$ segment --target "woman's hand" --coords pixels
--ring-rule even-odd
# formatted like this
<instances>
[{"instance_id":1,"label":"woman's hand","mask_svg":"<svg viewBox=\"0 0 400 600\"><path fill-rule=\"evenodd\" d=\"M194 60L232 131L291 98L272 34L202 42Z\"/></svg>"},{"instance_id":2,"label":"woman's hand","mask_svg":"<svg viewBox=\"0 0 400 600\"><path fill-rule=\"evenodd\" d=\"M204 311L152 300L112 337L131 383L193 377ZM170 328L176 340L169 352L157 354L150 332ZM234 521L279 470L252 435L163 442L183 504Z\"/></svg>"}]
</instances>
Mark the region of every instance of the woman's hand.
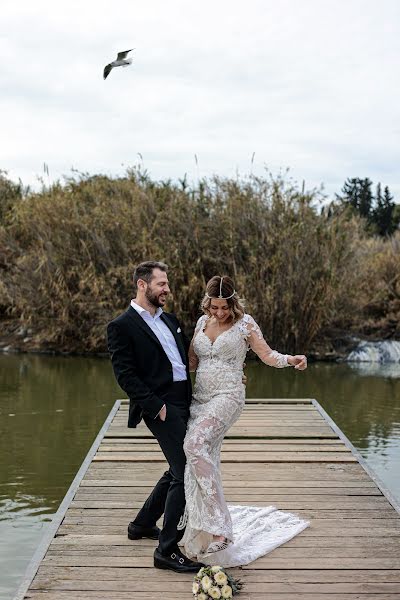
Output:
<instances>
[{"instance_id":1,"label":"woman's hand","mask_svg":"<svg viewBox=\"0 0 400 600\"><path fill-rule=\"evenodd\" d=\"M305 355L296 355L288 357L288 363L296 369L299 370L305 370L307 367L307 359Z\"/></svg>"}]
</instances>

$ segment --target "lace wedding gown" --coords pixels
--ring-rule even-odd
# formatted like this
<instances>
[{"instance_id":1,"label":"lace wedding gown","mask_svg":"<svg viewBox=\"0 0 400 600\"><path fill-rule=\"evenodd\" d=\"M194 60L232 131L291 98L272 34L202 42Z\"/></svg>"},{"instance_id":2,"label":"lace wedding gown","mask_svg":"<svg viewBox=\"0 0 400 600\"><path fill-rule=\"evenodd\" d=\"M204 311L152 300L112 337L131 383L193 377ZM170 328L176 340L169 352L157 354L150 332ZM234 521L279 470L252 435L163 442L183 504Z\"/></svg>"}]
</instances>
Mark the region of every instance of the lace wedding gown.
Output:
<instances>
[{"instance_id":1,"label":"lace wedding gown","mask_svg":"<svg viewBox=\"0 0 400 600\"><path fill-rule=\"evenodd\" d=\"M288 366L287 357L271 349L264 339L260 329L252 317L246 314L229 329L218 336L213 344L204 331L208 317L203 315L197 323L190 355L192 367L197 365L196 379L184 447L187 459L185 478L186 510L181 525L186 527L181 543L186 554L191 557L198 557L204 563L231 567L247 564L289 540L307 527L309 523L290 513L279 511L273 506L260 507L254 506L227 505L224 498L220 464L220 452L224 436L239 417L245 404L245 387L242 382L243 364L247 352L250 346L266 364L280 368ZM204 556L204 552L213 540L213 535L225 536L229 544L226 549Z\"/></svg>"}]
</instances>

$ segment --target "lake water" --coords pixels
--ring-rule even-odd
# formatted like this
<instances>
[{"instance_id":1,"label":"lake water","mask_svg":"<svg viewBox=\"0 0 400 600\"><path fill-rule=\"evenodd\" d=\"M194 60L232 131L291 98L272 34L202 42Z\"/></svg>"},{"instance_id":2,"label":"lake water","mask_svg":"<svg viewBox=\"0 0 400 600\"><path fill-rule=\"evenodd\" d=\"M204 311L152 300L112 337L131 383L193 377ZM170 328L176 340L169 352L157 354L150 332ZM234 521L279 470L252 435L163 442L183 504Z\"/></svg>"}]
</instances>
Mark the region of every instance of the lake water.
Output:
<instances>
[{"instance_id":1,"label":"lake water","mask_svg":"<svg viewBox=\"0 0 400 600\"><path fill-rule=\"evenodd\" d=\"M68 357L50 357L31 355L0 355L0 600L7 600L11 597L52 516L60 503L115 400L124 396L114 381L109 361L105 359ZM247 392L248 397L316 398L399 501L400 499L400 365L368 367L321 363L311 364L306 372L296 372L291 369L276 370L256 363L250 363L247 368L248 381Z\"/></svg>"}]
</instances>

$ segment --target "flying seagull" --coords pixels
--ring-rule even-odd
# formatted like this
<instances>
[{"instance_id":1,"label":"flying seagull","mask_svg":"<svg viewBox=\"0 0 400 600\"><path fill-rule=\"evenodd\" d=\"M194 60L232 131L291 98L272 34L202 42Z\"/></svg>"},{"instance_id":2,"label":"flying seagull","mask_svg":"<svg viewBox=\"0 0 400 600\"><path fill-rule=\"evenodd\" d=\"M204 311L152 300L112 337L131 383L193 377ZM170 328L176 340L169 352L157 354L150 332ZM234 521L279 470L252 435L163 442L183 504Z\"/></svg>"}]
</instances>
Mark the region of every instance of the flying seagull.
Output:
<instances>
[{"instance_id":1,"label":"flying seagull","mask_svg":"<svg viewBox=\"0 0 400 600\"><path fill-rule=\"evenodd\" d=\"M127 58L128 54L135 49L131 49L129 50L123 51L118 53L117 58L116 60L105 66L103 74L103 78L106 79L109 74L114 67L122 66L126 67L132 63L132 59L131 58Z\"/></svg>"}]
</instances>

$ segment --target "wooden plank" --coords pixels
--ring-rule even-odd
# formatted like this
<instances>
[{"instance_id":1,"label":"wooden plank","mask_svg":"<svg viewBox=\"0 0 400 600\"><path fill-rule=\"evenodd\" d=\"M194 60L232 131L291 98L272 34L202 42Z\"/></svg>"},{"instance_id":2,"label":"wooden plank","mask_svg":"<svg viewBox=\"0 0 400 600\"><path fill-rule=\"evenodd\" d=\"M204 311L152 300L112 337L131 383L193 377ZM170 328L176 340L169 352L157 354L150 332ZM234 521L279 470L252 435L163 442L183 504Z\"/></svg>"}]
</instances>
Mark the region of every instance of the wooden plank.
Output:
<instances>
[{"instance_id":1,"label":"wooden plank","mask_svg":"<svg viewBox=\"0 0 400 600\"><path fill-rule=\"evenodd\" d=\"M284 510L292 511L321 508L338 510L342 506L355 509L371 509L381 507L385 507L385 503L378 498L373 497L358 503L357 497L353 500L350 498L345 500L337 498L326 500L322 497L312 500L306 499L300 501L288 500L279 502L279 509ZM141 507L143 502L117 500L112 500L108 501L104 500L89 500L71 501L71 508L116 508L129 508L133 511L138 511ZM240 501L240 505L255 506L263 506L273 504L266 499L261 500L263 501L247 500Z\"/></svg>"},{"instance_id":2,"label":"wooden plank","mask_svg":"<svg viewBox=\"0 0 400 600\"><path fill-rule=\"evenodd\" d=\"M66 545L65 546L80 544L84 546L96 544L98 546L102 545L109 546L117 545L120 546L132 546L131 541L127 537L125 531L118 534L108 533L110 534L94 534L92 530L89 534L78 533L59 536L53 539L52 546ZM352 537L360 539L365 538L369 539L376 538L387 538L391 537L396 538L395 542L400 545L400 530L389 527L380 526L375 527L372 533L364 528L346 526L346 538L342 536L343 542L347 538ZM315 526L313 525L301 533L305 538L309 537L314 538L321 537L326 539L337 537L338 530L338 526L334 527L325 525Z\"/></svg>"},{"instance_id":3,"label":"wooden plank","mask_svg":"<svg viewBox=\"0 0 400 600\"><path fill-rule=\"evenodd\" d=\"M261 504L269 506L273 505L278 507L285 506L286 509L289 506L301 507L314 506L326 507L327 505L332 506L340 506L341 502L343 507L378 507L385 506L386 503L383 495L366 496L348 496L338 494L334 496L328 496L312 494L295 494L291 495L281 494L254 494L243 500L243 494L237 494L227 493L226 496L228 503L235 504L243 503L248 505L254 502L256 506ZM100 494L87 494L82 491L78 491L73 502L86 502L91 505L95 502L126 503L138 504L143 503L147 495L133 496L135 495L116 493L112 494L108 493Z\"/></svg>"},{"instance_id":4,"label":"wooden plank","mask_svg":"<svg viewBox=\"0 0 400 600\"><path fill-rule=\"evenodd\" d=\"M312 476L325 476L336 477L340 479L349 478L360 479L372 481L358 463L340 465L334 464L313 464L307 465L287 463L283 465L276 465L270 464L265 470L272 473L282 475L291 474L308 473ZM131 466L122 464L109 465L105 464L101 465L92 462L90 472L106 472L108 467L109 472L119 472L134 473L140 475L141 473L154 474L165 472L165 467L155 464L149 464L145 463L136 465L133 472ZM263 470L258 464L233 464L225 463L221 468L223 476L230 477L235 476L246 477L247 475L255 480Z\"/></svg>"},{"instance_id":5,"label":"wooden plank","mask_svg":"<svg viewBox=\"0 0 400 600\"><path fill-rule=\"evenodd\" d=\"M278 453L287 452L315 453L320 452L324 453L329 452L351 454L349 450L343 447L335 445L325 446L318 446L297 444L285 445L282 444L270 446L264 443L255 443L247 445L231 443L224 443L222 447L222 452L243 452L247 453L252 452ZM99 448L99 453L108 452L133 453L162 452L153 444L145 444L136 444L108 445L102 444Z\"/></svg>"},{"instance_id":6,"label":"wooden plank","mask_svg":"<svg viewBox=\"0 0 400 600\"><path fill-rule=\"evenodd\" d=\"M307 570L328 569L384 569L388 570L393 569L398 569L399 565L399 558L348 558L344 557L335 559L331 558L294 558L289 560L285 558L274 558L272 554L258 559L249 565L243 565L242 570L295 569ZM102 557L95 556L92 551L86 556L71 556L67 555L63 552L58 556L53 556L49 555L44 562L46 564L65 566L101 566L105 567L112 566L123 566L131 568L149 568L153 567L153 556L113 556L106 552Z\"/></svg>"},{"instance_id":7,"label":"wooden plank","mask_svg":"<svg viewBox=\"0 0 400 600\"><path fill-rule=\"evenodd\" d=\"M359 569L353 570L317 570L305 572L301 570L243 570L235 567L229 571L233 576L241 578L245 584L249 582L258 583L306 583L313 582L314 584L323 583L400 583L400 569L394 570L363 570ZM101 567L70 567L42 565L38 574L49 577L60 577L64 579L81 579L85 580L118 579L123 578L128 581L134 581L138 579L144 580L149 577L149 570L145 568ZM151 577L164 582L166 576L170 582L192 581L191 575L184 575L172 572L162 573L152 569Z\"/></svg>"},{"instance_id":8,"label":"wooden plank","mask_svg":"<svg viewBox=\"0 0 400 600\"><path fill-rule=\"evenodd\" d=\"M326 496L336 495L357 496L382 496L382 493L376 487L359 487L355 488L351 487L345 488L341 487L335 488L322 487L322 488L314 488L300 487L296 488L282 487L273 487L273 494L278 496L283 495L287 496L298 495L313 495L320 494ZM152 490L151 487L118 486L104 485L104 487L96 486L92 487L86 486L82 486L82 491L89 492L93 495L100 493L121 493L121 488L126 491L132 494L132 498L145 497L149 496ZM265 493L271 493L271 485L266 489L260 485L256 487L246 487L246 495L251 496L255 495L263 497ZM243 496L243 488L234 488L230 486L225 486L225 491L226 495L236 496L237 495ZM268 482L261 482L265 484Z\"/></svg>"},{"instance_id":9,"label":"wooden plank","mask_svg":"<svg viewBox=\"0 0 400 600\"><path fill-rule=\"evenodd\" d=\"M132 592L118 592L106 590L102 591L75 591L72 596L70 591L66 591L58 590L53 592L32 590L27 597L33 600L88 600L92 599L101 600L132 600ZM378 595L366 593L361 596L359 595L342 593L338 594L330 594L327 596L323 593L314 593L311 598L309 591L305 594L297 593L295 597L292 592L288 593L272 593L267 596L268 600L311 600L351 600L358 600L361 598L364 600L400 600L400 593L383 593ZM187 600L188 596L188 591L178 593L174 591L164 591L162 594L162 600L176 600L178 599ZM135 599L144 600L155 600L159 598L159 593L155 597L154 592L135 592ZM241 592L240 596L241 600L254 600L254 594L249 594Z\"/></svg>"},{"instance_id":10,"label":"wooden plank","mask_svg":"<svg viewBox=\"0 0 400 600\"><path fill-rule=\"evenodd\" d=\"M303 418L292 416L284 417L280 417L279 422L276 421L277 417L275 414L270 417L264 415L262 424L262 428L282 426L289 427L295 426L300 427L326 427L326 424L322 418L318 416L310 417L301 417ZM246 417L241 418L240 427L236 424L231 427L233 428L239 429L248 428L254 428L259 429L261 425L260 422L260 414L259 416L250 418L245 416ZM110 431L122 429L126 431L127 428L125 419L113 421L113 425Z\"/></svg>"},{"instance_id":11,"label":"wooden plank","mask_svg":"<svg viewBox=\"0 0 400 600\"><path fill-rule=\"evenodd\" d=\"M123 511L109 511L105 514L97 516L96 511L88 509L81 511L77 514L71 510L65 517L63 522L58 531L58 534L62 533L61 527L68 525L92 525L92 530L87 532L90 534L104 533L96 528L98 525L109 527L113 525L117 525L121 526L121 533L125 534L130 514ZM400 526L399 519L395 519L387 516L380 518L370 515L363 518L353 514L352 518L347 516L345 526L353 528L362 527L369 529L372 536L373 529L382 527L395 530L399 530ZM321 512L316 511L310 514L303 512L301 516L312 520L312 526L320 525L320 521L327 527L338 527L343 524L343 519L337 514L327 516L321 515ZM330 537L329 542L333 540Z\"/></svg>"},{"instance_id":12,"label":"wooden plank","mask_svg":"<svg viewBox=\"0 0 400 600\"><path fill-rule=\"evenodd\" d=\"M222 474L224 482L240 479L244 482L253 482L259 480L268 481L268 477L281 481L291 481L295 478L300 480L305 479L312 481L340 482L353 481L371 481L362 470L351 472L346 469L360 466L354 463L271 463L263 465L257 463L258 469L254 470L252 463L246 463L249 471L243 471L240 463L222 463ZM134 465L127 463L96 462L92 464L93 469L92 473L96 473L96 478L103 472L106 479L114 476L123 477L125 473L127 478L132 476L132 472L137 473L138 479L140 478L152 476L155 483L165 470L165 463L138 463ZM231 468L235 466L239 467L236 474Z\"/></svg>"},{"instance_id":13,"label":"wooden plank","mask_svg":"<svg viewBox=\"0 0 400 600\"><path fill-rule=\"evenodd\" d=\"M296 559L334 558L338 560L342 558L362 558L366 559L377 558L395 558L399 559L399 545L386 545L381 543L374 554L372 547L350 546L327 547L319 545L312 547L279 548L274 551L273 558L290 561ZM106 555L105 549L100 547L98 550L95 546L86 546L86 553L80 548L70 548L63 546L57 551L50 552L48 556L57 556L70 557L74 560L77 555L82 556L100 557ZM122 548L111 549L109 552L109 557L121 558L121 555L125 555L131 559L139 557L146 557L151 560L153 556L155 546L151 548L138 545L128 553L124 553Z\"/></svg>"},{"instance_id":14,"label":"wooden plank","mask_svg":"<svg viewBox=\"0 0 400 600\"><path fill-rule=\"evenodd\" d=\"M389 582L371 583L353 583L349 582L343 583L298 583L294 582L288 583L272 583L264 584L257 582L246 581L246 593L298 593L306 593L313 594L317 591L324 594L345 593L357 594L362 593L399 593L398 584ZM121 581L104 579L96 580L74 580L39 576L32 585L32 589L43 590L86 591L130 591L134 593L141 592L163 594L166 583L150 577L145 580L136 579L135 581L122 579ZM189 595L191 586L185 581L174 581L174 592Z\"/></svg>"},{"instance_id":15,"label":"wooden plank","mask_svg":"<svg viewBox=\"0 0 400 600\"><path fill-rule=\"evenodd\" d=\"M320 508L308 509L297 509L295 512L304 518L311 519L339 519L343 520L354 519L395 519L397 522L397 514L390 505L389 507L374 509L365 509L340 507L339 509L324 509ZM97 519L103 523L105 519L125 519L126 524L132 520L132 509L108 508L100 508L96 509L84 508L70 508L65 519L69 518L73 519L78 518L90 518Z\"/></svg>"},{"instance_id":16,"label":"wooden plank","mask_svg":"<svg viewBox=\"0 0 400 600\"><path fill-rule=\"evenodd\" d=\"M344 488L344 494L354 489L361 490L378 490L377 486L371 481L338 481L316 480L312 481L304 480L265 480L260 479L241 482L240 489L246 488L246 493L252 489L258 489L285 488L285 493L290 493L291 488L304 489L308 493L309 488L316 490L322 490L326 488L332 491ZM127 487L140 488L145 488L150 492L154 486L154 480L128 479L92 479L86 478L81 483L81 488L102 487L114 487L123 488ZM224 489L236 488L238 485L237 479L232 479L224 481Z\"/></svg>"},{"instance_id":17,"label":"wooden plank","mask_svg":"<svg viewBox=\"0 0 400 600\"><path fill-rule=\"evenodd\" d=\"M61 543L63 539L67 543L74 541L74 536L87 536L92 539L94 535L117 536L126 536L127 523L97 523L95 528L92 523L88 524L80 522L76 524L64 523L59 527L57 540ZM400 547L400 528L384 522L373 526L364 525L369 529L366 533L357 535L357 534L363 526L351 521L346 527L346 531L350 535L357 536L358 538L366 536L370 538L374 536L387 538L390 537L396 538L395 544ZM334 525L328 520L323 520L324 525L316 527L313 520L313 537L322 537L327 538L335 535L342 524L340 520L336 521ZM79 543L92 543L91 540L82 541L79 537ZM109 543L109 540L105 542Z\"/></svg>"},{"instance_id":18,"label":"wooden plank","mask_svg":"<svg viewBox=\"0 0 400 600\"><path fill-rule=\"evenodd\" d=\"M302 463L311 462L317 462L356 463L357 459L352 454L338 453L328 453L320 452L316 453L290 452L275 453L271 452L252 452L250 456L249 453L222 451L221 456L221 462L241 463L241 464L249 462L254 463L287 462L291 463L298 462ZM108 453L98 452L94 458L92 462L165 462L165 456L160 452L139 452L133 453L124 452Z\"/></svg>"},{"instance_id":19,"label":"wooden plank","mask_svg":"<svg viewBox=\"0 0 400 600\"><path fill-rule=\"evenodd\" d=\"M317 438L338 439L338 435L332 431L332 429L323 422L316 422L312 424L305 425L301 424L296 425L291 422L285 426L281 424L280 419L276 419L275 424L268 425L259 424L254 426L239 422L230 429L225 437L229 439L250 437L251 438L262 438L266 439L275 438ZM139 427L135 429L128 429L125 425L121 425L112 426L105 436L106 439L111 438L152 438L153 436L145 426Z\"/></svg>"},{"instance_id":20,"label":"wooden plank","mask_svg":"<svg viewBox=\"0 0 400 600\"><path fill-rule=\"evenodd\" d=\"M270 405L281 404L285 405L289 404L291 405L312 404L312 399L308 398L281 398L277 399L273 398L246 398L246 405L256 404L263 405ZM123 398L125 399L119 399L122 409L125 405L129 405L129 399Z\"/></svg>"},{"instance_id":21,"label":"wooden plank","mask_svg":"<svg viewBox=\"0 0 400 600\"><path fill-rule=\"evenodd\" d=\"M332 448L349 452L351 451L339 439L312 439L302 438L301 440L295 439L266 439L260 438L256 440L249 438L236 438L232 439L224 439L223 446L231 447L253 447L253 446L266 448L283 447L288 448L300 446L306 450L308 449L319 448L328 451ZM156 439L152 438L123 438L117 439L113 438L109 438L100 445L105 447L122 446L129 448L140 447L144 445L148 446L157 447L158 443Z\"/></svg>"}]
</instances>

